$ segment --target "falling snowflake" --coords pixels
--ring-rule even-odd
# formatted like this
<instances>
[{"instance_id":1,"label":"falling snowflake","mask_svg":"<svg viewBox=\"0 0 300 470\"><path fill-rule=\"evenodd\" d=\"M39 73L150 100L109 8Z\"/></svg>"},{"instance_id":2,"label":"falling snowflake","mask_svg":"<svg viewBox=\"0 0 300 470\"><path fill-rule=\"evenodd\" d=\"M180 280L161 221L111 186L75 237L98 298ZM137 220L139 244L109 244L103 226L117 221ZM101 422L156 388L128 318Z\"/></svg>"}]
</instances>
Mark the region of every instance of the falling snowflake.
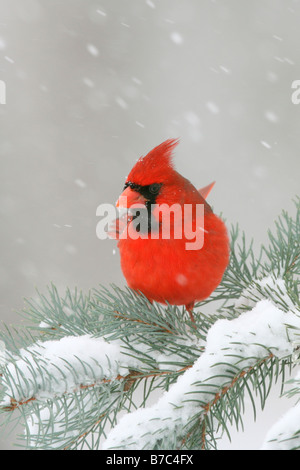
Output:
<instances>
[{"instance_id":1,"label":"falling snowflake","mask_svg":"<svg viewBox=\"0 0 300 470\"><path fill-rule=\"evenodd\" d=\"M279 118L274 112L270 111L266 111L265 114L265 118L270 122L275 123L279 121Z\"/></svg>"},{"instance_id":2,"label":"falling snowflake","mask_svg":"<svg viewBox=\"0 0 300 470\"><path fill-rule=\"evenodd\" d=\"M177 32L172 32L170 36L172 41L176 44L179 45L183 43L183 38L181 34Z\"/></svg>"},{"instance_id":3,"label":"falling snowflake","mask_svg":"<svg viewBox=\"0 0 300 470\"><path fill-rule=\"evenodd\" d=\"M77 179L74 181L77 186L83 189L84 188L86 188L86 184L83 180L79 179Z\"/></svg>"},{"instance_id":4,"label":"falling snowflake","mask_svg":"<svg viewBox=\"0 0 300 470\"><path fill-rule=\"evenodd\" d=\"M116 96L115 99L116 103L123 109L127 109L128 107L128 105L126 101L122 98L118 96Z\"/></svg>"},{"instance_id":5,"label":"falling snowflake","mask_svg":"<svg viewBox=\"0 0 300 470\"><path fill-rule=\"evenodd\" d=\"M207 102L206 105L207 109L213 114L218 114L220 112L219 107L215 104L217 103L211 102Z\"/></svg>"},{"instance_id":6,"label":"falling snowflake","mask_svg":"<svg viewBox=\"0 0 300 470\"><path fill-rule=\"evenodd\" d=\"M6 48L6 44L3 38L0 37L0 50L4 50Z\"/></svg>"},{"instance_id":7,"label":"falling snowflake","mask_svg":"<svg viewBox=\"0 0 300 470\"><path fill-rule=\"evenodd\" d=\"M90 54L95 57L97 57L99 55L99 51L97 47L94 45L90 43L88 44L87 45L87 49Z\"/></svg>"},{"instance_id":8,"label":"falling snowflake","mask_svg":"<svg viewBox=\"0 0 300 470\"><path fill-rule=\"evenodd\" d=\"M261 143L265 148L270 149L271 149L271 145L265 141L261 141Z\"/></svg>"},{"instance_id":9,"label":"falling snowflake","mask_svg":"<svg viewBox=\"0 0 300 470\"><path fill-rule=\"evenodd\" d=\"M156 7L154 3L153 4L152 0L146 0L146 3L150 8L155 9Z\"/></svg>"}]
</instances>

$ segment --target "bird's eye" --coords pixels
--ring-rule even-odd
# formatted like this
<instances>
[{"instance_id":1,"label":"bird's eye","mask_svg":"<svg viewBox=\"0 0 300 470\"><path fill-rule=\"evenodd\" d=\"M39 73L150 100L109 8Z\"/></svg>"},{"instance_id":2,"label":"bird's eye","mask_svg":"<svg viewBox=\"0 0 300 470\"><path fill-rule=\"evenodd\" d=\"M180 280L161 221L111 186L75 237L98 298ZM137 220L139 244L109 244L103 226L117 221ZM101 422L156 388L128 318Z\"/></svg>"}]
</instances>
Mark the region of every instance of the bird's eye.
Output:
<instances>
[{"instance_id":1,"label":"bird's eye","mask_svg":"<svg viewBox=\"0 0 300 470\"><path fill-rule=\"evenodd\" d=\"M158 193L160 189L161 185L157 183L154 183L149 186L149 190L151 194L158 194Z\"/></svg>"}]
</instances>

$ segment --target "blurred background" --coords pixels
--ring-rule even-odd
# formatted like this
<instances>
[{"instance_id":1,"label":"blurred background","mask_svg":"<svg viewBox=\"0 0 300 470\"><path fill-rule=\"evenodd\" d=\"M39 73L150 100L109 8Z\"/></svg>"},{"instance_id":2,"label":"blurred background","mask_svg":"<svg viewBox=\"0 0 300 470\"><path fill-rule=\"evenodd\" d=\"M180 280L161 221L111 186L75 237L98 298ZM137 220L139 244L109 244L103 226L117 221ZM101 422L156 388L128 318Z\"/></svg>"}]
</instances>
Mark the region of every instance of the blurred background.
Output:
<instances>
[{"instance_id":1,"label":"blurred background","mask_svg":"<svg viewBox=\"0 0 300 470\"><path fill-rule=\"evenodd\" d=\"M215 210L226 218L228 226L238 223L249 239L253 237L257 248L267 240L267 231L283 209L293 212L293 197L299 194L300 165L299 144L300 106L292 103L292 82L300 79L300 0L66 0L0 0L0 80L6 84L6 104L0 104L0 238L1 246L0 269L0 320L10 324L19 324L22 320L16 312L22 309L24 297L34 296L36 287L42 292L53 281L63 294L66 287L77 287L85 291L100 284L125 284L120 268L116 243L111 240L100 241L96 237L96 208L101 203L114 203L120 194L126 176L137 159L167 138L179 136L181 143L177 148L174 161L178 170L199 188L215 180L216 185L208 200ZM231 444L225 438L223 448L259 448L266 432L291 402L278 401L276 391L267 411L260 416L255 426L251 413L244 434L239 433ZM10 449L10 440L1 436L0 449Z\"/></svg>"}]
</instances>

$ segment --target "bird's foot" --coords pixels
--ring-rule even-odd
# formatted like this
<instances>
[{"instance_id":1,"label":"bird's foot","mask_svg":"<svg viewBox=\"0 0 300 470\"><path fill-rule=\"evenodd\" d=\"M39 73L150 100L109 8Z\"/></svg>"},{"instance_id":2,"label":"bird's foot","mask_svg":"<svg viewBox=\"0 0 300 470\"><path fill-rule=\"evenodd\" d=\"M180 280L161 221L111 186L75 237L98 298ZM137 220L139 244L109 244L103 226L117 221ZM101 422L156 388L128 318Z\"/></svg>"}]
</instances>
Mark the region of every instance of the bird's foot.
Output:
<instances>
[{"instance_id":1,"label":"bird's foot","mask_svg":"<svg viewBox=\"0 0 300 470\"><path fill-rule=\"evenodd\" d=\"M192 323L193 323L193 326L196 330L196 325L193 313L194 302L191 303L186 305L186 308L188 312Z\"/></svg>"}]
</instances>

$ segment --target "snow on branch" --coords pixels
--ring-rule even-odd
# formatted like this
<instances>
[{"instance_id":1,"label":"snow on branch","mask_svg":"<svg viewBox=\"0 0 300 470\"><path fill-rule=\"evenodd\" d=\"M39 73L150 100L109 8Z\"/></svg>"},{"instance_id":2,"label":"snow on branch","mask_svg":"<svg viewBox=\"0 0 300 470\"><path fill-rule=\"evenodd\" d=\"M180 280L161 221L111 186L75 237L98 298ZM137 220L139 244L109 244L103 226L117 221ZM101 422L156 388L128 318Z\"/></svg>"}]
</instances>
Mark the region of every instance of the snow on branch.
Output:
<instances>
[{"instance_id":1,"label":"snow on branch","mask_svg":"<svg viewBox=\"0 0 300 470\"><path fill-rule=\"evenodd\" d=\"M261 449L264 450L300 450L300 409L299 398L297 404L285 413L272 427L267 434ZM298 372L293 379L288 381L289 389L284 394L290 398L295 396L299 397L300 392L300 372ZM300 360L299 355L300 344L298 340L294 345L294 361L299 364Z\"/></svg>"},{"instance_id":2,"label":"snow on branch","mask_svg":"<svg viewBox=\"0 0 300 470\"><path fill-rule=\"evenodd\" d=\"M10 354L9 361L3 370L2 379L2 385L5 391L0 406L14 409L19 405L26 404L30 401L52 399L68 392L73 392L79 389L115 380L123 379L128 372L130 367L137 367L138 360L130 356L122 354L121 342L109 342L102 338L98 338L88 335L82 336L70 336L55 340L39 342L32 346L25 349L21 349L17 355Z\"/></svg>"},{"instance_id":3,"label":"snow on branch","mask_svg":"<svg viewBox=\"0 0 300 470\"><path fill-rule=\"evenodd\" d=\"M267 434L261 450L299 450L300 446L300 403L289 410L280 418L278 422L274 424Z\"/></svg>"},{"instance_id":4,"label":"snow on branch","mask_svg":"<svg viewBox=\"0 0 300 470\"><path fill-rule=\"evenodd\" d=\"M189 370L185 371L155 405L144 409L139 409L122 417L119 423L110 432L103 446L104 449L152 449L177 448L182 446L190 423L194 420L197 413L201 412L199 418L204 420L210 410L235 383L239 379L244 379L254 368L273 357L281 359L291 355L293 351L293 342L296 337L300 327L300 315L290 311L286 312L280 309L269 300L260 300L252 310L242 313L238 318L231 320L222 319L217 321L208 332L205 351Z\"/></svg>"}]
</instances>

